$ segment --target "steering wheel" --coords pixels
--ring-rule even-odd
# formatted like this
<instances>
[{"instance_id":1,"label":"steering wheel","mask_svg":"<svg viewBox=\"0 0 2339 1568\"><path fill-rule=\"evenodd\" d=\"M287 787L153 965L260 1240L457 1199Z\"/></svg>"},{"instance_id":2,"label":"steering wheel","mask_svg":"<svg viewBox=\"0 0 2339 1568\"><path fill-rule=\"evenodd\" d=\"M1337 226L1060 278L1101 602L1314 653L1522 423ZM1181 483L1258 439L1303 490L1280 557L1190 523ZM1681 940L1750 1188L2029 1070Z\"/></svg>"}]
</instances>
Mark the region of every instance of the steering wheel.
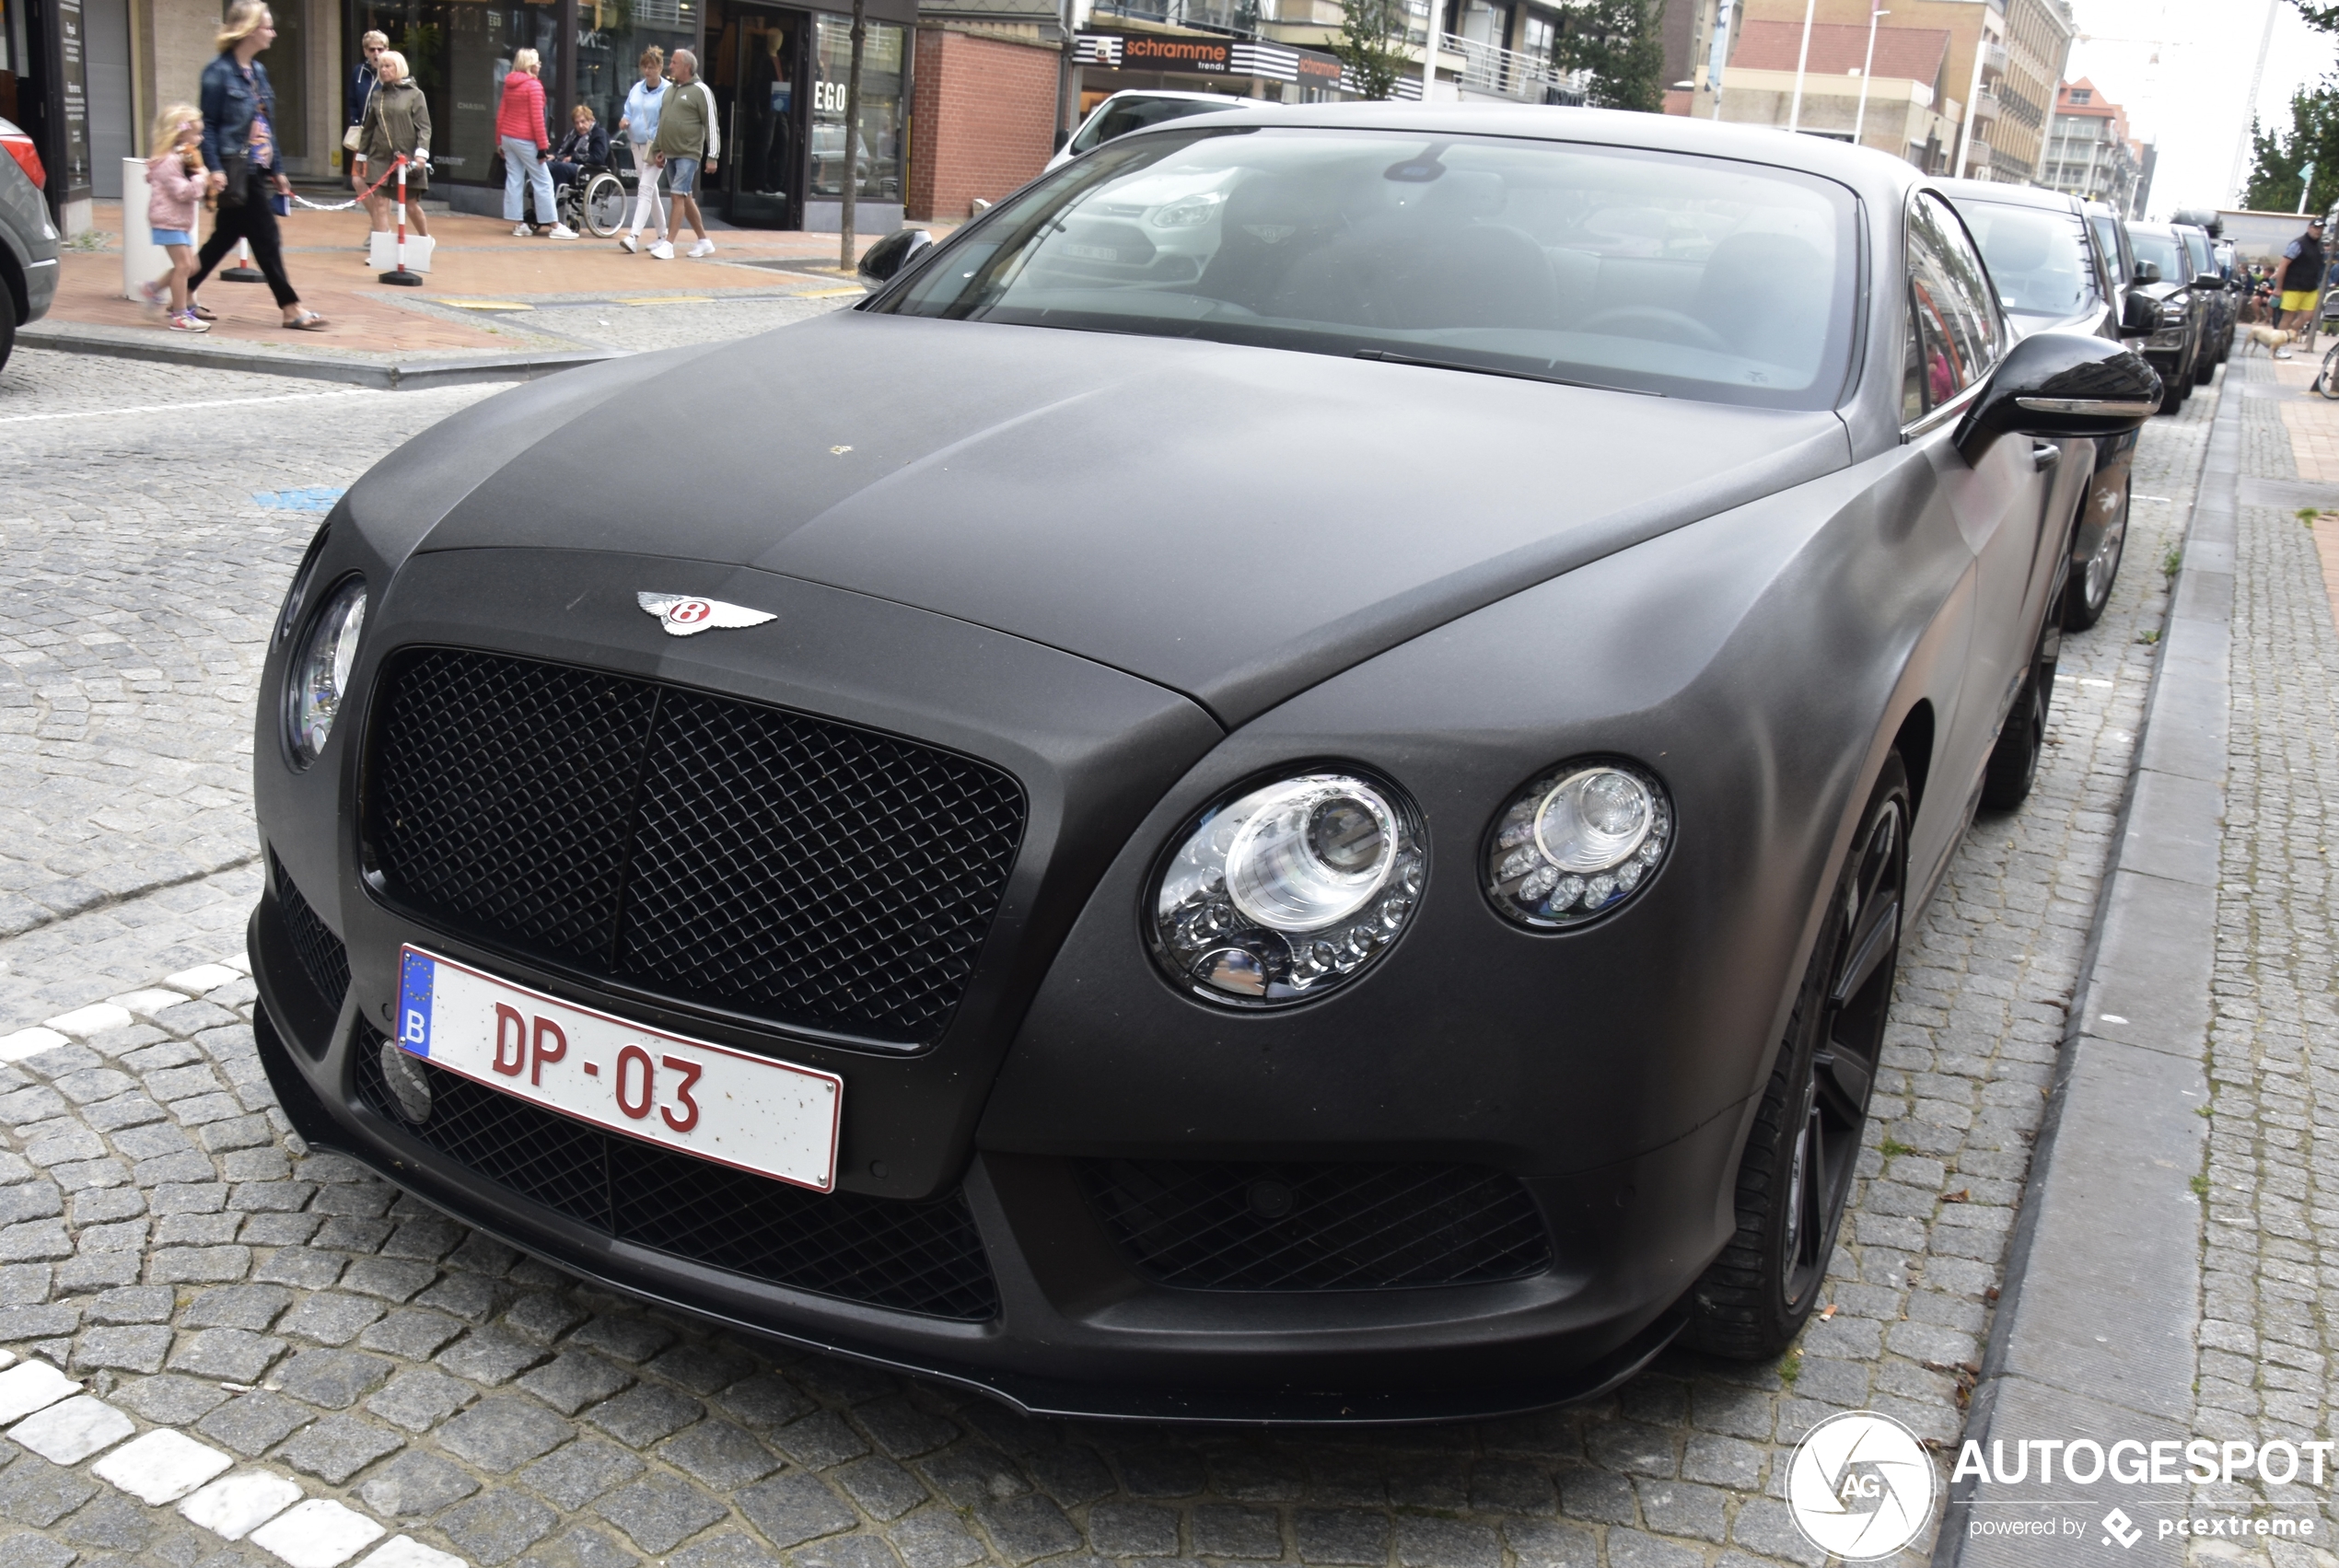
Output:
<instances>
[{"instance_id":1,"label":"steering wheel","mask_svg":"<svg viewBox=\"0 0 2339 1568\"><path fill-rule=\"evenodd\" d=\"M1727 341L1707 325L1686 313L1662 307L1642 305L1612 308L1576 324L1573 331L1589 332L1630 324L1660 330L1627 331L1613 335L1636 336L1727 354L1734 352Z\"/></svg>"}]
</instances>

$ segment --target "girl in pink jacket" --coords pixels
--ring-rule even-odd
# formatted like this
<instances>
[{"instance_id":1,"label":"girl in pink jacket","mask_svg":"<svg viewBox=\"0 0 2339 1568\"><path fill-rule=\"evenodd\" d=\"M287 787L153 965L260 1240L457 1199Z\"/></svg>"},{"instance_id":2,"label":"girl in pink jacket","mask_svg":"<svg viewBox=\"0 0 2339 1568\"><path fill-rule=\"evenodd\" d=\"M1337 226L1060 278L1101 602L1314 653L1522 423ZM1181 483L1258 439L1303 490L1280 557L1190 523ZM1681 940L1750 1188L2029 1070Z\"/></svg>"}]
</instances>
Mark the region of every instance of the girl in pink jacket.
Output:
<instances>
[{"instance_id":1,"label":"girl in pink jacket","mask_svg":"<svg viewBox=\"0 0 2339 1568\"><path fill-rule=\"evenodd\" d=\"M183 103L163 109L154 124L152 145L161 150L147 162L148 217L152 239L167 250L172 270L162 278L141 285L148 306L167 313L169 330L188 332L205 332L209 326L194 313L188 286L192 269L193 233L205 180L200 148L204 124L200 111Z\"/></svg>"}]
</instances>

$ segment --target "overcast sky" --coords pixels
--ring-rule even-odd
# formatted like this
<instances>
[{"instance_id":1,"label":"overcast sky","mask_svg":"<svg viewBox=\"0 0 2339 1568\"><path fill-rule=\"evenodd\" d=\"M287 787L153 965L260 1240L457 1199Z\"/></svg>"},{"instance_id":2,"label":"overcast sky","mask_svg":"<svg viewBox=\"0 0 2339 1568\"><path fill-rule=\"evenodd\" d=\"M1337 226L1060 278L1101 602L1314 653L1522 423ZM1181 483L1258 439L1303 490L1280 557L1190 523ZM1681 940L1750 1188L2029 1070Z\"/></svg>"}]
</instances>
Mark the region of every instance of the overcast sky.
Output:
<instances>
[{"instance_id":1,"label":"overcast sky","mask_svg":"<svg viewBox=\"0 0 2339 1568\"><path fill-rule=\"evenodd\" d=\"M2270 0L2069 0L2081 36L2073 45L2067 76L2090 76L2106 96L2126 107L2133 134L2159 144L2159 163L2149 198L2149 216L2161 218L2179 207L2232 206L2237 199L2235 151L2250 120L2249 88ZM2339 65L2339 39L2310 30L2287 0L2271 0L2275 17L2256 108L2262 123L2287 124L2290 95ZM2247 180L2247 151L2239 177Z\"/></svg>"}]
</instances>

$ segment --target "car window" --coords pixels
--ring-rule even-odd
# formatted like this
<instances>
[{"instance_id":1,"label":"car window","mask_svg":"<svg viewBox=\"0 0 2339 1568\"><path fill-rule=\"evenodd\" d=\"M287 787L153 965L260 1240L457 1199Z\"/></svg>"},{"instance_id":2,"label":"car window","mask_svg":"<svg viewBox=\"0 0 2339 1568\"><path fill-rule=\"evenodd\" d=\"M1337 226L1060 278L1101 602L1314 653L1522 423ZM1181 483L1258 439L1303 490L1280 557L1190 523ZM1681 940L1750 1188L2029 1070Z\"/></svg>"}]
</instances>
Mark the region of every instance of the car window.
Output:
<instances>
[{"instance_id":1,"label":"car window","mask_svg":"<svg viewBox=\"0 0 2339 1568\"><path fill-rule=\"evenodd\" d=\"M1076 155L1139 129L1174 120L1239 107L1239 100L1230 99L1219 101L1190 99L1131 97L1102 105L1067 145L1070 152Z\"/></svg>"},{"instance_id":2,"label":"car window","mask_svg":"<svg viewBox=\"0 0 2339 1568\"><path fill-rule=\"evenodd\" d=\"M1987 272L1957 218L1929 193L1920 193L1910 206L1908 256L1910 298L1923 368L1922 381L1928 412L1988 375L2003 345L2001 321L1988 287Z\"/></svg>"},{"instance_id":3,"label":"car window","mask_svg":"<svg viewBox=\"0 0 2339 1568\"><path fill-rule=\"evenodd\" d=\"M1856 204L1844 186L1809 175L1738 161L1588 145L1341 128L1244 127L1152 133L1099 148L960 231L907 286L871 307L907 314L1222 341L1315 353L1400 356L1762 407L1832 408L1847 378L1857 266Z\"/></svg>"},{"instance_id":4,"label":"car window","mask_svg":"<svg viewBox=\"0 0 2339 1568\"><path fill-rule=\"evenodd\" d=\"M2115 288L2128 281L2120 245L2120 225L2112 216L2090 215L2089 222L2104 261L2105 269Z\"/></svg>"},{"instance_id":5,"label":"car window","mask_svg":"<svg viewBox=\"0 0 2339 1568\"><path fill-rule=\"evenodd\" d=\"M2187 231L2183 236L2188 260L2188 269L2185 275L2186 281L2215 270L2211 249L2205 234L2196 231Z\"/></svg>"},{"instance_id":6,"label":"car window","mask_svg":"<svg viewBox=\"0 0 2339 1568\"><path fill-rule=\"evenodd\" d=\"M2133 250L2138 261L2149 261L2158 266L2161 281L2182 285L2189 281L2190 274L2171 232L2130 226L2129 236Z\"/></svg>"},{"instance_id":7,"label":"car window","mask_svg":"<svg viewBox=\"0 0 2339 1568\"><path fill-rule=\"evenodd\" d=\"M2083 225L2076 215L1969 200L1960 209L1984 259L2003 307L2009 311L2061 318L2079 313L2100 298Z\"/></svg>"}]
</instances>

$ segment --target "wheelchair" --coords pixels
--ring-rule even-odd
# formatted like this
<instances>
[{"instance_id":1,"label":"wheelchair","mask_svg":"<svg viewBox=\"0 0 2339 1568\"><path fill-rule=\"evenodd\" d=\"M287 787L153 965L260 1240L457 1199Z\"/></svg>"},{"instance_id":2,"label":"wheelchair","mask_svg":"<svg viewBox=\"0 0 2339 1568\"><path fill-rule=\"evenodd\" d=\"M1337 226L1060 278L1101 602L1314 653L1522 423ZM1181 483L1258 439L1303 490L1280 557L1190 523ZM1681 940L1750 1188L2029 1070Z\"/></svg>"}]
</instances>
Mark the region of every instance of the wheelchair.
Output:
<instances>
[{"instance_id":1,"label":"wheelchair","mask_svg":"<svg viewBox=\"0 0 2339 1568\"><path fill-rule=\"evenodd\" d=\"M609 165L582 168L575 180L555 182L554 200L559 220L579 234L589 233L599 238L611 238L622 229L632 207L633 194L618 169ZM523 212L527 221L541 226L545 220L534 212L534 186L523 186ZM630 151L619 155L630 160Z\"/></svg>"}]
</instances>

